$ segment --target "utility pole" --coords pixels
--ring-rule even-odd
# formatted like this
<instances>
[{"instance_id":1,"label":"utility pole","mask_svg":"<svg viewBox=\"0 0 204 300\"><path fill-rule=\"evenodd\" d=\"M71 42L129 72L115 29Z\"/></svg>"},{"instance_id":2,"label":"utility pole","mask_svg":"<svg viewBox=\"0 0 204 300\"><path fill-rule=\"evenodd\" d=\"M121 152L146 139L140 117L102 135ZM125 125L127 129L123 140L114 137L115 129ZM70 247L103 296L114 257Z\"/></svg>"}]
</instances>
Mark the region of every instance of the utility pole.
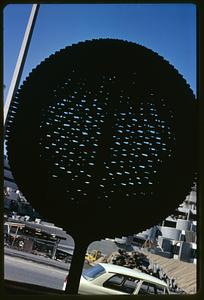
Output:
<instances>
[{"instance_id":1,"label":"utility pole","mask_svg":"<svg viewBox=\"0 0 204 300\"><path fill-rule=\"evenodd\" d=\"M10 105L12 100L15 95L19 85L24 65L28 50L33 31L39 8L39 4L33 4L26 30L24 36L23 40L19 54L15 68L11 82L4 107L4 126L5 126L8 113Z\"/></svg>"}]
</instances>

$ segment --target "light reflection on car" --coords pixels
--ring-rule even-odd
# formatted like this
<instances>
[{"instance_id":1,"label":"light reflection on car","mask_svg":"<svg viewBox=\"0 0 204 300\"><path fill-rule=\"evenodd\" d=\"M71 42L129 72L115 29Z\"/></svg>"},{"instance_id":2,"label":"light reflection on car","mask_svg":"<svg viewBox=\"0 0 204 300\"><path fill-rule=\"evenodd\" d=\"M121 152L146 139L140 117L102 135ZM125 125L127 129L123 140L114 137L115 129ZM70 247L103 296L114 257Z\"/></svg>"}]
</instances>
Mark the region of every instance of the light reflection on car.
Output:
<instances>
[{"instance_id":1,"label":"light reflection on car","mask_svg":"<svg viewBox=\"0 0 204 300\"><path fill-rule=\"evenodd\" d=\"M153 276L144 273L137 270L130 269L125 267L104 263L101 263L94 266L83 271L80 281L79 290L79 294L88 295L98 295L102 294L113 295L129 295L144 294L148 295L157 294L169 294L169 290L167 284L163 281ZM63 290L65 290L68 278L64 281Z\"/></svg>"}]
</instances>

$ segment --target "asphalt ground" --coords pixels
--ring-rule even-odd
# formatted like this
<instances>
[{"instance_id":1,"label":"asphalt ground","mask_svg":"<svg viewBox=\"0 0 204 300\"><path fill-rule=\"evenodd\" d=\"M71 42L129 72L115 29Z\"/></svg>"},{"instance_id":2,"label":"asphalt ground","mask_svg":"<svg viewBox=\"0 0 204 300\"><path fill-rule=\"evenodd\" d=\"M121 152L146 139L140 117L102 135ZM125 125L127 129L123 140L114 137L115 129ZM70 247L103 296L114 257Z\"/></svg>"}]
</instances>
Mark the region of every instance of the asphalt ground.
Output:
<instances>
[{"instance_id":1,"label":"asphalt ground","mask_svg":"<svg viewBox=\"0 0 204 300\"><path fill-rule=\"evenodd\" d=\"M41 264L28 260L23 259L18 257L14 257L5 255L4 274L4 279L20 282L32 284L50 288L62 290L64 280L68 272L62 269L57 268L49 265Z\"/></svg>"}]
</instances>

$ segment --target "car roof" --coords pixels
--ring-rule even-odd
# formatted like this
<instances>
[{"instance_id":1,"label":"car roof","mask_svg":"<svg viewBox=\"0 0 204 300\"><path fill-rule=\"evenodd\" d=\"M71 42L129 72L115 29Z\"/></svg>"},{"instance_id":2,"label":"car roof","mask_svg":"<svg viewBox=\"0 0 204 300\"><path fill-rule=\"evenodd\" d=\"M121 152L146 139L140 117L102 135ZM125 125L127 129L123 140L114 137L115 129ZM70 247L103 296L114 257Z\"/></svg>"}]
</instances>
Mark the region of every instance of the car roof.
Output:
<instances>
[{"instance_id":1,"label":"car roof","mask_svg":"<svg viewBox=\"0 0 204 300\"><path fill-rule=\"evenodd\" d=\"M128 276L136 277L142 280L143 280L165 286L166 288L167 286L166 282L159 279L155 277L134 269L132 269L125 267L120 266L106 263L99 263L106 271L107 272L112 273L110 272L117 273Z\"/></svg>"}]
</instances>

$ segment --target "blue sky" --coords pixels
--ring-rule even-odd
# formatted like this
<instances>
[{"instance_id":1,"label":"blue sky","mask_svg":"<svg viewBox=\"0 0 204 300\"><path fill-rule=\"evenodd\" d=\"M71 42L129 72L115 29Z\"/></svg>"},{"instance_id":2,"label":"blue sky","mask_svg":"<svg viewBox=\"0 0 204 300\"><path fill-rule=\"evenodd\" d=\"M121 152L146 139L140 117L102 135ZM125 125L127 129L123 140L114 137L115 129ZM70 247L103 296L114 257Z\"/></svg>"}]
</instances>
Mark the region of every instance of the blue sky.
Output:
<instances>
[{"instance_id":1,"label":"blue sky","mask_svg":"<svg viewBox=\"0 0 204 300\"><path fill-rule=\"evenodd\" d=\"M21 83L33 68L34 68L44 59L56 51L68 45L89 39L98 38L117 38L135 42L140 44L157 52L172 64L184 77L196 94L196 6L192 4L41 4L28 54L27 57ZM28 20L32 5L30 4L10 4L4 8L4 83L6 87L4 90L5 98L7 93Z\"/></svg>"}]
</instances>

